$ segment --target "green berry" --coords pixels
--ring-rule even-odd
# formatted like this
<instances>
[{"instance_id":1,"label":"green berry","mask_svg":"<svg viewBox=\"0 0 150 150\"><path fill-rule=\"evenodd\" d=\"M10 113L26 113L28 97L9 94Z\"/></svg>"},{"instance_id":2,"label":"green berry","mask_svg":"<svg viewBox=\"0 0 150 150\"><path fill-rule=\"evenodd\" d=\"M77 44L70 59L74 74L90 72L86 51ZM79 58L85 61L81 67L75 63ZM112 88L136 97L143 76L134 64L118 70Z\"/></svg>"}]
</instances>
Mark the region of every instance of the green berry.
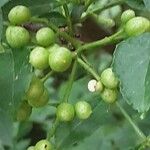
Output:
<instances>
[{"instance_id":1,"label":"green berry","mask_svg":"<svg viewBox=\"0 0 150 150\"><path fill-rule=\"evenodd\" d=\"M54 43L55 41L55 34L53 30L47 27L45 27L41 29L37 32L36 37L37 42L39 45L47 47L48 46Z\"/></svg>"},{"instance_id":2,"label":"green berry","mask_svg":"<svg viewBox=\"0 0 150 150\"><path fill-rule=\"evenodd\" d=\"M104 88L104 87L101 81L99 80L96 84L96 91L98 91L102 92Z\"/></svg>"},{"instance_id":3,"label":"green berry","mask_svg":"<svg viewBox=\"0 0 150 150\"><path fill-rule=\"evenodd\" d=\"M40 140L35 146L34 150L52 150L52 144L47 140Z\"/></svg>"},{"instance_id":4,"label":"green berry","mask_svg":"<svg viewBox=\"0 0 150 150\"><path fill-rule=\"evenodd\" d=\"M30 148L29 146L27 150L35 150L34 147L35 146L30 146Z\"/></svg>"},{"instance_id":5,"label":"green berry","mask_svg":"<svg viewBox=\"0 0 150 150\"><path fill-rule=\"evenodd\" d=\"M67 48L61 47L52 52L49 56L49 64L52 70L53 70L57 72L63 72L67 70L70 66L72 61L72 54Z\"/></svg>"},{"instance_id":6,"label":"green berry","mask_svg":"<svg viewBox=\"0 0 150 150\"><path fill-rule=\"evenodd\" d=\"M105 88L101 94L102 99L107 103L114 103L117 99L117 91L115 90Z\"/></svg>"},{"instance_id":7,"label":"green berry","mask_svg":"<svg viewBox=\"0 0 150 150\"><path fill-rule=\"evenodd\" d=\"M36 108L45 106L48 102L49 98L48 93L49 92L45 89L42 95L38 98L35 99L31 98L33 99L28 99L28 103L33 107L37 107Z\"/></svg>"},{"instance_id":8,"label":"green berry","mask_svg":"<svg viewBox=\"0 0 150 150\"><path fill-rule=\"evenodd\" d=\"M31 51L29 61L32 65L34 67L37 69L39 69L43 70L47 68L48 68L49 64L49 60L48 62L49 57L49 53L45 48L41 47L37 47L35 48Z\"/></svg>"},{"instance_id":9,"label":"green berry","mask_svg":"<svg viewBox=\"0 0 150 150\"><path fill-rule=\"evenodd\" d=\"M10 11L8 15L8 18L11 24L18 25L19 25L26 22L30 20L31 16L31 12L30 11L26 6L19 5L14 7L10 10Z\"/></svg>"},{"instance_id":10,"label":"green berry","mask_svg":"<svg viewBox=\"0 0 150 150\"><path fill-rule=\"evenodd\" d=\"M19 48L23 47L29 43L30 37L29 33L25 28L17 26L9 26L6 30L6 38L9 45L13 48Z\"/></svg>"},{"instance_id":11,"label":"green berry","mask_svg":"<svg viewBox=\"0 0 150 150\"><path fill-rule=\"evenodd\" d=\"M124 24L130 20L131 19L135 17L135 12L134 11L129 9L129 10L124 11L121 16L121 22Z\"/></svg>"},{"instance_id":12,"label":"green berry","mask_svg":"<svg viewBox=\"0 0 150 150\"><path fill-rule=\"evenodd\" d=\"M141 34L145 32L148 32L150 29L150 22L147 18L141 17L135 17L131 19L126 23L125 27L125 31L128 36L136 36Z\"/></svg>"},{"instance_id":13,"label":"green berry","mask_svg":"<svg viewBox=\"0 0 150 150\"><path fill-rule=\"evenodd\" d=\"M42 96L40 95L43 95L44 89L44 85L41 81L41 80L36 77L33 77L32 81L31 82L28 90L26 94L28 100L37 99Z\"/></svg>"},{"instance_id":14,"label":"green berry","mask_svg":"<svg viewBox=\"0 0 150 150\"><path fill-rule=\"evenodd\" d=\"M49 53L56 52L54 51L60 48L61 47L57 44L54 44L50 46L45 49L49 51Z\"/></svg>"},{"instance_id":15,"label":"green berry","mask_svg":"<svg viewBox=\"0 0 150 150\"><path fill-rule=\"evenodd\" d=\"M108 68L104 70L101 75L101 80L104 85L108 88L112 89L117 87L118 86L118 82L119 82L117 77L115 75L112 70L112 68Z\"/></svg>"},{"instance_id":16,"label":"green berry","mask_svg":"<svg viewBox=\"0 0 150 150\"><path fill-rule=\"evenodd\" d=\"M76 114L79 119L85 119L89 118L92 112L92 109L90 104L85 101L81 101L77 102L75 106L75 110Z\"/></svg>"},{"instance_id":17,"label":"green berry","mask_svg":"<svg viewBox=\"0 0 150 150\"><path fill-rule=\"evenodd\" d=\"M23 101L20 106L17 112L17 118L16 116L18 122L19 121L23 121L27 120L30 116L32 111L32 107L26 102L28 101Z\"/></svg>"},{"instance_id":18,"label":"green berry","mask_svg":"<svg viewBox=\"0 0 150 150\"><path fill-rule=\"evenodd\" d=\"M73 105L72 105L68 103L61 103L57 108L57 113L56 114L58 119L63 122L70 121L72 121L74 117L75 113L75 111Z\"/></svg>"}]
</instances>

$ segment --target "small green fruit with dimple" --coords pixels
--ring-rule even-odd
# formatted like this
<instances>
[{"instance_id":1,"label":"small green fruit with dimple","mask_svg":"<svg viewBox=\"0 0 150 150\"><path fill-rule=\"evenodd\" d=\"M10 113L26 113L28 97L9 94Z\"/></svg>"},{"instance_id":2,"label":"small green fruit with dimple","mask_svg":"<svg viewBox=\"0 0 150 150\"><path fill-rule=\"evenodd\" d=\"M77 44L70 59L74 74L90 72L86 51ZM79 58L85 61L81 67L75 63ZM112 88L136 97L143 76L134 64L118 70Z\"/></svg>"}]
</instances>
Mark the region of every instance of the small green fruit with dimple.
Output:
<instances>
[{"instance_id":1,"label":"small green fruit with dimple","mask_svg":"<svg viewBox=\"0 0 150 150\"><path fill-rule=\"evenodd\" d=\"M35 69L39 69L43 70L49 67L49 53L45 48L41 47L37 47L35 48L31 51L29 61L33 67L37 68Z\"/></svg>"},{"instance_id":2,"label":"small green fruit with dimple","mask_svg":"<svg viewBox=\"0 0 150 150\"><path fill-rule=\"evenodd\" d=\"M46 47L52 44L54 44L55 40L56 39L55 34L53 30L47 27L43 27L45 28L41 28L36 34L36 39L38 44L42 46Z\"/></svg>"},{"instance_id":3,"label":"small green fruit with dimple","mask_svg":"<svg viewBox=\"0 0 150 150\"><path fill-rule=\"evenodd\" d=\"M60 119L58 120L63 122L72 121L74 118L75 113L74 106L68 103L61 103L57 108L57 114L56 112L57 118Z\"/></svg>"},{"instance_id":4,"label":"small green fruit with dimple","mask_svg":"<svg viewBox=\"0 0 150 150\"><path fill-rule=\"evenodd\" d=\"M57 72L63 72L67 70L70 66L72 61L72 54L67 48L61 47L59 48L58 48L49 55L49 64L52 70L56 71Z\"/></svg>"},{"instance_id":5,"label":"small green fruit with dimple","mask_svg":"<svg viewBox=\"0 0 150 150\"><path fill-rule=\"evenodd\" d=\"M141 17L135 17L131 19L126 23L125 28L125 32L129 37L132 36L136 36L149 31L150 29L150 22L147 18Z\"/></svg>"},{"instance_id":6,"label":"small green fruit with dimple","mask_svg":"<svg viewBox=\"0 0 150 150\"><path fill-rule=\"evenodd\" d=\"M52 150L53 148L51 147L53 147L51 143L47 140L41 140L37 143L36 144L34 150Z\"/></svg>"},{"instance_id":7,"label":"small green fruit with dimple","mask_svg":"<svg viewBox=\"0 0 150 150\"><path fill-rule=\"evenodd\" d=\"M31 12L30 11L26 6L19 5L14 7L10 10L10 11L8 15L8 18L11 24L18 25L19 25L26 22L30 20L31 16Z\"/></svg>"},{"instance_id":8,"label":"small green fruit with dimple","mask_svg":"<svg viewBox=\"0 0 150 150\"><path fill-rule=\"evenodd\" d=\"M84 101L80 101L76 103L75 108L76 116L80 119L85 119L89 118L92 113L92 109L90 104L88 102Z\"/></svg>"},{"instance_id":9,"label":"small green fruit with dimple","mask_svg":"<svg viewBox=\"0 0 150 150\"><path fill-rule=\"evenodd\" d=\"M117 90L115 89L109 89L105 88L101 94L102 99L107 103L114 103L117 99Z\"/></svg>"},{"instance_id":10,"label":"small green fruit with dimple","mask_svg":"<svg viewBox=\"0 0 150 150\"><path fill-rule=\"evenodd\" d=\"M24 100L21 104L17 112L17 118L16 116L17 121L26 121L30 116L32 111L32 107L27 103L28 102Z\"/></svg>"},{"instance_id":11,"label":"small green fruit with dimple","mask_svg":"<svg viewBox=\"0 0 150 150\"><path fill-rule=\"evenodd\" d=\"M6 38L9 45L13 48L20 48L25 46L29 43L30 39L30 37L29 33L25 28L17 26L9 26L6 30Z\"/></svg>"},{"instance_id":12,"label":"small green fruit with dimple","mask_svg":"<svg viewBox=\"0 0 150 150\"><path fill-rule=\"evenodd\" d=\"M35 99L36 98L32 99L28 99L28 103L33 107L37 107L36 108L45 106L48 102L49 98L48 93L49 92L45 89L42 95L39 97Z\"/></svg>"},{"instance_id":13,"label":"small green fruit with dimple","mask_svg":"<svg viewBox=\"0 0 150 150\"><path fill-rule=\"evenodd\" d=\"M124 11L121 16L121 22L124 24L130 20L131 19L135 17L135 12L134 11L129 9L129 10Z\"/></svg>"},{"instance_id":14,"label":"small green fruit with dimple","mask_svg":"<svg viewBox=\"0 0 150 150\"><path fill-rule=\"evenodd\" d=\"M101 75L101 80L104 85L108 88L112 89L117 87L118 86L118 82L119 82L117 77L115 75L112 70L112 68L108 68L104 70Z\"/></svg>"}]
</instances>

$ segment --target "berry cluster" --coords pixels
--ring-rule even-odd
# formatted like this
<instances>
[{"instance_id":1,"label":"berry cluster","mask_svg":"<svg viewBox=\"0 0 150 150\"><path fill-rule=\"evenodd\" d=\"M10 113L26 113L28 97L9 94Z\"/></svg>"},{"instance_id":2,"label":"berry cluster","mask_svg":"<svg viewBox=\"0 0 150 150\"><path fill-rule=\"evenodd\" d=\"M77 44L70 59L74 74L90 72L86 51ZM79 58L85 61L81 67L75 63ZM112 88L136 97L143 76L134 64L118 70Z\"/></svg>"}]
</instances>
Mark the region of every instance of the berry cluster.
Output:
<instances>
[{"instance_id":1,"label":"berry cluster","mask_svg":"<svg viewBox=\"0 0 150 150\"><path fill-rule=\"evenodd\" d=\"M108 68L104 70L101 74L100 79L99 81L93 80L89 81L88 86L89 91L92 92L99 91L102 99L107 103L114 103L117 99L117 92L118 94L117 90L118 84L119 83L118 79L115 75L112 70L112 68Z\"/></svg>"}]
</instances>

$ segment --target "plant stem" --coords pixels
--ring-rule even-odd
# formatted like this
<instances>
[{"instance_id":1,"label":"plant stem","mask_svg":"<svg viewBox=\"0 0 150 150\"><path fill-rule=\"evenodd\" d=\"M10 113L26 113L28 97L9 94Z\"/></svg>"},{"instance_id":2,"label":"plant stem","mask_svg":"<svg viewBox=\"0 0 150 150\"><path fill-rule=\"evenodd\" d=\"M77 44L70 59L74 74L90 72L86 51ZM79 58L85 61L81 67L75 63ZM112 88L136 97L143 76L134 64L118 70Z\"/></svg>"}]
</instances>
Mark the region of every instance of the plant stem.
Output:
<instances>
[{"instance_id":1,"label":"plant stem","mask_svg":"<svg viewBox=\"0 0 150 150\"><path fill-rule=\"evenodd\" d=\"M50 140L54 135L56 131L57 127L59 124L59 122L57 118L56 118L53 124L52 125L52 126L47 136L47 140Z\"/></svg>"},{"instance_id":2,"label":"plant stem","mask_svg":"<svg viewBox=\"0 0 150 150\"><path fill-rule=\"evenodd\" d=\"M33 22L40 23L44 23L45 24L52 29L59 35L66 39L68 41L76 48L78 48L81 44L82 43L78 40L72 37L68 34L65 32L61 32L59 28L54 24L49 22L48 20L44 18L39 18L35 17L30 20Z\"/></svg>"},{"instance_id":3,"label":"plant stem","mask_svg":"<svg viewBox=\"0 0 150 150\"><path fill-rule=\"evenodd\" d=\"M133 128L142 140L146 140L146 136L144 134L135 123L127 113L123 107L121 106L119 102L116 102L117 107L118 107L124 116L132 126Z\"/></svg>"},{"instance_id":4,"label":"plant stem","mask_svg":"<svg viewBox=\"0 0 150 150\"><path fill-rule=\"evenodd\" d=\"M94 13L98 13L97 14L101 12L106 9L110 8L114 6L123 4L125 1L126 0L115 0L117 1L113 1L107 4L102 7L96 9L92 11L88 12L87 13L84 17L81 18L81 22L82 22L92 14Z\"/></svg>"},{"instance_id":5,"label":"plant stem","mask_svg":"<svg viewBox=\"0 0 150 150\"><path fill-rule=\"evenodd\" d=\"M72 71L70 77L66 90L66 93L65 93L63 101L66 102L67 102L72 88L73 82L75 77L77 66L77 61L76 59L73 65Z\"/></svg>"},{"instance_id":6,"label":"plant stem","mask_svg":"<svg viewBox=\"0 0 150 150\"><path fill-rule=\"evenodd\" d=\"M54 72L52 71L51 71L47 74L45 74L47 75L40 80L44 83Z\"/></svg>"},{"instance_id":7,"label":"plant stem","mask_svg":"<svg viewBox=\"0 0 150 150\"><path fill-rule=\"evenodd\" d=\"M121 30L116 33L108 37L106 37L103 39L89 43L88 43L84 45L79 47L76 51L78 53L80 53L84 51L84 50L93 49L93 48L105 46L105 45L118 42L119 41L124 38L123 31L124 30Z\"/></svg>"},{"instance_id":8,"label":"plant stem","mask_svg":"<svg viewBox=\"0 0 150 150\"><path fill-rule=\"evenodd\" d=\"M70 35L73 36L73 31L72 24L70 16L69 11L67 4L65 4L64 3L63 8L65 12L65 15L66 17L69 30Z\"/></svg>"},{"instance_id":9,"label":"plant stem","mask_svg":"<svg viewBox=\"0 0 150 150\"><path fill-rule=\"evenodd\" d=\"M87 71L90 73L91 73L92 76L97 80L101 79L100 78L97 72L88 64L84 62L81 58L77 58L77 62Z\"/></svg>"}]
</instances>

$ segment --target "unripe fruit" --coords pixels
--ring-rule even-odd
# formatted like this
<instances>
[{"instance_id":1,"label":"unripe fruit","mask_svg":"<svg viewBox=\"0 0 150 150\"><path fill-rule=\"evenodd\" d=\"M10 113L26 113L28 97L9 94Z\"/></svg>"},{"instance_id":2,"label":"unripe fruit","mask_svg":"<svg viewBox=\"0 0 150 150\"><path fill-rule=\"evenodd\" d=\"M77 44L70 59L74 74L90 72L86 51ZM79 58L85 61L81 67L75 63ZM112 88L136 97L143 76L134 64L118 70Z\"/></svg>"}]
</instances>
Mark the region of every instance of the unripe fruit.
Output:
<instances>
[{"instance_id":1,"label":"unripe fruit","mask_svg":"<svg viewBox=\"0 0 150 150\"><path fill-rule=\"evenodd\" d=\"M45 49L49 51L49 53L51 53L60 48L61 47L57 44L54 44L50 46Z\"/></svg>"},{"instance_id":2,"label":"unripe fruit","mask_svg":"<svg viewBox=\"0 0 150 150\"><path fill-rule=\"evenodd\" d=\"M36 108L45 106L48 102L49 98L48 93L49 92L45 89L43 93L39 98L33 99L28 99L28 103L33 107L37 107Z\"/></svg>"},{"instance_id":3,"label":"unripe fruit","mask_svg":"<svg viewBox=\"0 0 150 150\"><path fill-rule=\"evenodd\" d=\"M68 121L72 121L74 117L75 113L75 111L73 105L72 105L68 103L61 103L57 108L57 114L56 112L57 117L59 120L60 121L64 122Z\"/></svg>"},{"instance_id":4,"label":"unripe fruit","mask_svg":"<svg viewBox=\"0 0 150 150\"><path fill-rule=\"evenodd\" d=\"M26 102L28 101L23 101L20 106L17 112L17 118L16 116L17 121L23 121L27 120L30 116L32 111L32 107Z\"/></svg>"},{"instance_id":5,"label":"unripe fruit","mask_svg":"<svg viewBox=\"0 0 150 150\"><path fill-rule=\"evenodd\" d=\"M102 92L104 88L104 87L101 81L99 80L96 85L96 91L98 91Z\"/></svg>"},{"instance_id":6,"label":"unripe fruit","mask_svg":"<svg viewBox=\"0 0 150 150\"><path fill-rule=\"evenodd\" d=\"M49 56L49 64L52 70L53 70L57 72L63 72L67 70L70 66L72 61L72 54L67 48L61 47L52 52Z\"/></svg>"},{"instance_id":7,"label":"unripe fruit","mask_svg":"<svg viewBox=\"0 0 150 150\"><path fill-rule=\"evenodd\" d=\"M121 16L121 22L124 24L130 20L131 19L135 17L135 12L134 11L129 9L129 10L124 11Z\"/></svg>"},{"instance_id":8,"label":"unripe fruit","mask_svg":"<svg viewBox=\"0 0 150 150\"><path fill-rule=\"evenodd\" d=\"M35 150L34 147L35 146L31 146L26 150Z\"/></svg>"},{"instance_id":9,"label":"unripe fruit","mask_svg":"<svg viewBox=\"0 0 150 150\"><path fill-rule=\"evenodd\" d=\"M102 99L107 103L114 103L117 99L117 91L115 90L105 88L103 92L101 94Z\"/></svg>"},{"instance_id":10,"label":"unripe fruit","mask_svg":"<svg viewBox=\"0 0 150 150\"><path fill-rule=\"evenodd\" d=\"M128 36L134 36L139 35L145 32L148 32L150 29L150 22L147 18L141 17L136 17L131 19L126 23L125 27L125 31Z\"/></svg>"},{"instance_id":11,"label":"unripe fruit","mask_svg":"<svg viewBox=\"0 0 150 150\"><path fill-rule=\"evenodd\" d=\"M92 112L92 109L90 104L85 101L81 101L77 102L75 106L75 110L76 114L79 119L85 119L89 118Z\"/></svg>"},{"instance_id":12,"label":"unripe fruit","mask_svg":"<svg viewBox=\"0 0 150 150\"><path fill-rule=\"evenodd\" d=\"M55 37L56 39L54 31L51 29L47 27L43 27L45 28L41 28L36 34L36 38L37 42L39 45L47 47L48 46L54 43L55 41Z\"/></svg>"},{"instance_id":13,"label":"unripe fruit","mask_svg":"<svg viewBox=\"0 0 150 150\"><path fill-rule=\"evenodd\" d=\"M35 146L34 150L52 150L52 144L47 140L40 140Z\"/></svg>"},{"instance_id":14,"label":"unripe fruit","mask_svg":"<svg viewBox=\"0 0 150 150\"><path fill-rule=\"evenodd\" d=\"M45 48L41 47L37 47L35 48L31 51L29 61L33 67L36 67L34 68L43 70L47 68L48 68L49 64L49 60L48 62L49 57L49 53Z\"/></svg>"},{"instance_id":15,"label":"unripe fruit","mask_svg":"<svg viewBox=\"0 0 150 150\"><path fill-rule=\"evenodd\" d=\"M30 20L31 16L31 12L30 11L26 6L19 5L14 7L10 10L10 11L8 15L9 20L11 24L18 25L19 25L26 22Z\"/></svg>"},{"instance_id":16,"label":"unripe fruit","mask_svg":"<svg viewBox=\"0 0 150 150\"><path fill-rule=\"evenodd\" d=\"M17 26L9 26L6 30L6 38L9 45L13 48L19 48L23 47L28 44L29 40L30 40L30 36L29 33L25 28Z\"/></svg>"},{"instance_id":17,"label":"unripe fruit","mask_svg":"<svg viewBox=\"0 0 150 150\"><path fill-rule=\"evenodd\" d=\"M26 94L28 100L37 99L42 96L40 95L43 95L44 89L44 84L40 81L41 80L36 77L33 77L32 82L31 80L30 86Z\"/></svg>"},{"instance_id":18,"label":"unripe fruit","mask_svg":"<svg viewBox=\"0 0 150 150\"><path fill-rule=\"evenodd\" d=\"M108 88L112 89L117 87L118 86L118 82L119 82L117 78L113 72L111 68L108 68L104 70L101 75L101 80L104 85Z\"/></svg>"}]
</instances>

